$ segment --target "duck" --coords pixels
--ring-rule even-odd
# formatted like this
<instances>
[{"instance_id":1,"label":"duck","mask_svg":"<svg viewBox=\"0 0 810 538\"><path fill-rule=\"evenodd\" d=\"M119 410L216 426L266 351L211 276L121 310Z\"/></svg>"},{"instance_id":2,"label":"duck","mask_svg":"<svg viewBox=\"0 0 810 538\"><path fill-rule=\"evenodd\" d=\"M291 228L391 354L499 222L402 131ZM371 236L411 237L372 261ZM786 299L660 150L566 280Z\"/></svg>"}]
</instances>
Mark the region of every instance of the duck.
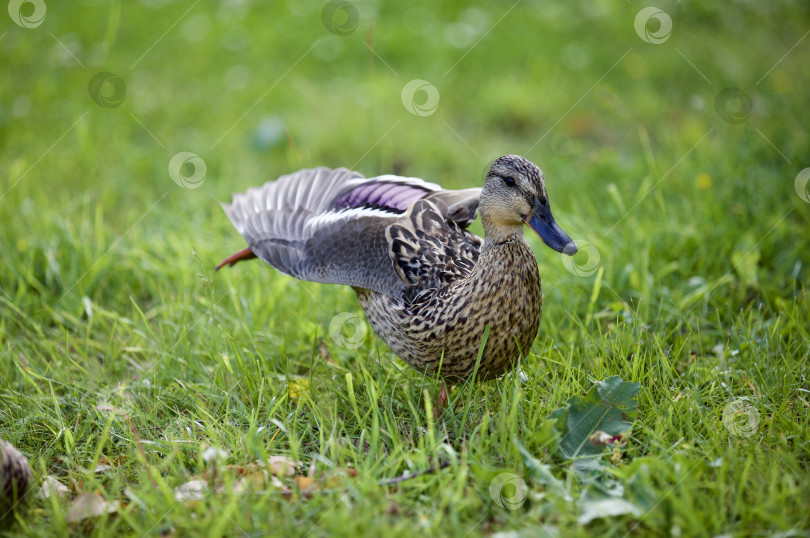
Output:
<instances>
[{"instance_id":1,"label":"duck","mask_svg":"<svg viewBox=\"0 0 810 538\"><path fill-rule=\"evenodd\" d=\"M0 530L7 529L13 521L13 514L21 504L25 497L32 479L32 472L27 458L23 455L10 443L0 438Z\"/></svg>"},{"instance_id":2,"label":"duck","mask_svg":"<svg viewBox=\"0 0 810 538\"><path fill-rule=\"evenodd\" d=\"M528 226L553 250L573 257L578 247L553 219L542 170L522 155L506 155L493 160L481 187L450 191L420 178L385 175L369 177L345 168L330 169L325 167L301 170L233 196L232 204L221 204L228 218L249 246L224 259L215 270L257 257L282 273L301 280L352 287L371 327L399 358L417 370L452 383L498 378L526 359L538 333L542 309L542 291L537 259L525 238L523 228ZM480 213L485 237L481 238L467 229Z\"/></svg>"}]
</instances>

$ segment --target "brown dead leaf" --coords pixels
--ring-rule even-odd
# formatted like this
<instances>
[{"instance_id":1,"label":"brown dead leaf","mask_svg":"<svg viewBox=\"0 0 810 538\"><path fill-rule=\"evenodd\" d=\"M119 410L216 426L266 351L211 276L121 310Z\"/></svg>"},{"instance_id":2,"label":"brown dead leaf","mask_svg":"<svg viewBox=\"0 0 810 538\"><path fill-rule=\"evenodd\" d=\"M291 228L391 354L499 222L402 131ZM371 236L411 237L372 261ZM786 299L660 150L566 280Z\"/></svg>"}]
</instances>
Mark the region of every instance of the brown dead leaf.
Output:
<instances>
[{"instance_id":1,"label":"brown dead leaf","mask_svg":"<svg viewBox=\"0 0 810 538\"><path fill-rule=\"evenodd\" d=\"M311 491L316 484L314 479L307 476L300 475L295 477L295 481L297 485L299 490L303 493L307 493Z\"/></svg>"},{"instance_id":2,"label":"brown dead leaf","mask_svg":"<svg viewBox=\"0 0 810 538\"><path fill-rule=\"evenodd\" d=\"M281 477L291 477L295 475L297 464L297 462L288 456L274 455L276 456L269 456L267 464L269 469L272 474Z\"/></svg>"},{"instance_id":3,"label":"brown dead leaf","mask_svg":"<svg viewBox=\"0 0 810 538\"><path fill-rule=\"evenodd\" d=\"M224 469L238 476L247 476L259 473L266 473L266 467L267 467L263 461L257 460L258 461L242 465L227 465Z\"/></svg>"},{"instance_id":4,"label":"brown dead leaf","mask_svg":"<svg viewBox=\"0 0 810 538\"><path fill-rule=\"evenodd\" d=\"M117 501L109 502L103 498L100 494L93 492L86 492L79 495L72 503L67 513L66 518L67 522L77 522L88 518L101 516L106 514L116 513L119 509L119 504Z\"/></svg>"},{"instance_id":5,"label":"brown dead leaf","mask_svg":"<svg viewBox=\"0 0 810 538\"><path fill-rule=\"evenodd\" d=\"M174 489L174 496L177 501L195 501L202 500L205 496L208 490L208 484L202 480L192 480Z\"/></svg>"},{"instance_id":6,"label":"brown dead leaf","mask_svg":"<svg viewBox=\"0 0 810 538\"><path fill-rule=\"evenodd\" d=\"M68 494L70 490L57 479L49 474L43 480L42 485L36 496L38 499L47 499L54 495L58 498L61 498Z\"/></svg>"},{"instance_id":7,"label":"brown dead leaf","mask_svg":"<svg viewBox=\"0 0 810 538\"><path fill-rule=\"evenodd\" d=\"M224 471L232 473L236 476L240 477L234 485L234 491L239 492L251 485L255 489L261 489L269 482L270 474L263 462L256 462L245 465L228 465Z\"/></svg>"},{"instance_id":8,"label":"brown dead leaf","mask_svg":"<svg viewBox=\"0 0 810 538\"><path fill-rule=\"evenodd\" d=\"M276 488L282 490L286 490L287 488L283 482L277 477L271 474L270 478L271 484Z\"/></svg>"}]
</instances>

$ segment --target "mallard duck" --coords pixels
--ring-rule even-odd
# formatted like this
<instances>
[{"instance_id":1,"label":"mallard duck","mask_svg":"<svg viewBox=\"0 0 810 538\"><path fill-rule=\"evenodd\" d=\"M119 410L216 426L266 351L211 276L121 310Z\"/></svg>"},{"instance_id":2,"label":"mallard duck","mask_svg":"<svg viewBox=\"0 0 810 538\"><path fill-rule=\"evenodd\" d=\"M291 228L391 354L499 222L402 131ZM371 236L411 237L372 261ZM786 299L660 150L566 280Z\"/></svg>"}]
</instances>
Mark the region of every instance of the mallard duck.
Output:
<instances>
[{"instance_id":1,"label":"mallard duck","mask_svg":"<svg viewBox=\"0 0 810 538\"><path fill-rule=\"evenodd\" d=\"M256 256L283 273L303 280L352 286L371 326L399 357L416 369L452 381L465 381L477 371L476 379L493 379L514 367L529 351L538 331L541 315L542 293L537 261L523 234L523 224L530 226L551 249L573 256L578 247L553 219L541 169L520 155L506 155L492 162L482 188L447 190L418 178L385 175L367 178L352 170L320 168L302 170L234 196L232 204L222 204L226 214L250 246L225 259L216 269ZM483 240L466 229L480 212L485 235ZM486 328L490 329L480 361L476 365Z\"/></svg>"},{"instance_id":2,"label":"mallard duck","mask_svg":"<svg viewBox=\"0 0 810 538\"><path fill-rule=\"evenodd\" d=\"M21 503L28 489L32 474L28 461L16 448L6 441L0 439L0 529L9 525L13 519L13 512Z\"/></svg>"}]
</instances>

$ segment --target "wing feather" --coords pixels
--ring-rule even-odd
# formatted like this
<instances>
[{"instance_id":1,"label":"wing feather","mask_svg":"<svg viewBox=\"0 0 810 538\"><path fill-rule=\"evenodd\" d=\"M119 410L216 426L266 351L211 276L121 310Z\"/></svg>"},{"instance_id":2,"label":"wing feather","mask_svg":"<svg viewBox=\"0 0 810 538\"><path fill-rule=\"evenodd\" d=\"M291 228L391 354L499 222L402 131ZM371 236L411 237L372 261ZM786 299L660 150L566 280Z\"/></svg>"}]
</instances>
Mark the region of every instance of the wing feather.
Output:
<instances>
[{"instance_id":1,"label":"wing feather","mask_svg":"<svg viewBox=\"0 0 810 538\"><path fill-rule=\"evenodd\" d=\"M322 167L296 172L234 196L232 204L223 204L224 211L255 254L281 272L303 280L351 285L392 295L401 295L413 283L396 270L386 229L394 223L407 224L411 218L405 212L420 200L430 196L435 213L421 216L425 225L448 227L443 221L453 215L460 217L459 224L465 227L475 218L479 189L469 189L465 191L442 191L438 185L416 178L385 175L365 179L360 173L342 168L333 170ZM431 260L443 245L437 243L429 252Z\"/></svg>"}]
</instances>

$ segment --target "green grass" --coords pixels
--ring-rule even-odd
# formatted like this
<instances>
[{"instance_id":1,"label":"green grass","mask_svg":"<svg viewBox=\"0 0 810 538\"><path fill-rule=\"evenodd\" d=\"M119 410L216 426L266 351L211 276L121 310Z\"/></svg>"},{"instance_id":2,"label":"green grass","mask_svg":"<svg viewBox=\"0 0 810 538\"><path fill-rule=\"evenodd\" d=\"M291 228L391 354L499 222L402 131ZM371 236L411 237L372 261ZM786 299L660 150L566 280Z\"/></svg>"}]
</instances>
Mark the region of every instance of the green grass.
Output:
<instances>
[{"instance_id":1,"label":"green grass","mask_svg":"<svg viewBox=\"0 0 810 538\"><path fill-rule=\"evenodd\" d=\"M468 9L461 3L358 3L357 31L342 37L325 31L318 3L89 2L49 3L43 25L25 30L4 17L0 25L4 85L0 86L0 434L29 457L38 480L52 474L72 490L66 500L28 500L11 535L352 535L357 534L469 536L509 531L534 535L806 535L810 530L809 331L810 205L797 194L793 181L808 159L809 8L789 2L711 7L690 2L660 4L673 20L673 35L663 44L644 43L632 26L643 3L491 3ZM342 312L363 315L350 289L295 281L254 262L213 274L215 263L244 245L218 205L234 193L296 169L319 165L354 167L367 175L392 172L423 177L453 188L479 185L486 162L503 153L525 153L544 169L556 219L575 239L593 244L599 263L585 276L566 269L561 258L532 238L544 283L544 319L530 359L501 380L451 390L456 406L435 420L427 409L440 384L407 367L372 333L354 350L330 337L330 322ZM578 524L580 494L592 487L552 450L546 420L553 410L612 374L640 384L639 413L620 457L605 460L608 475L643 512ZM282 454L303 462L299 473L351 467L358 473L313 495L282 496L269 482L248 495L225 490L200 501L174 502L173 488L212 471L201 455L208 446L227 450L226 464L240 466ZM435 114L419 118L402 106L401 89L412 79L430 80L441 94ZM169 160L180 151L196 152L208 166L200 188L183 190L168 175ZM82 491L122 502L117 515L66 522L71 500ZM501 508L489 495L490 482L503 471L525 479L529 498L516 510ZM90 98L87 84L101 70L123 78L127 94L118 108L102 108ZM751 112L740 124L727 123L715 109L715 99L724 87L741 88L753 101ZM743 397L760 417L751 437L735 435L723 424L723 409ZM554 493L535 475L520 446L561 480L567 494ZM377 483L439 463L448 467L392 485ZM236 479L233 471L219 469L226 487Z\"/></svg>"}]
</instances>

